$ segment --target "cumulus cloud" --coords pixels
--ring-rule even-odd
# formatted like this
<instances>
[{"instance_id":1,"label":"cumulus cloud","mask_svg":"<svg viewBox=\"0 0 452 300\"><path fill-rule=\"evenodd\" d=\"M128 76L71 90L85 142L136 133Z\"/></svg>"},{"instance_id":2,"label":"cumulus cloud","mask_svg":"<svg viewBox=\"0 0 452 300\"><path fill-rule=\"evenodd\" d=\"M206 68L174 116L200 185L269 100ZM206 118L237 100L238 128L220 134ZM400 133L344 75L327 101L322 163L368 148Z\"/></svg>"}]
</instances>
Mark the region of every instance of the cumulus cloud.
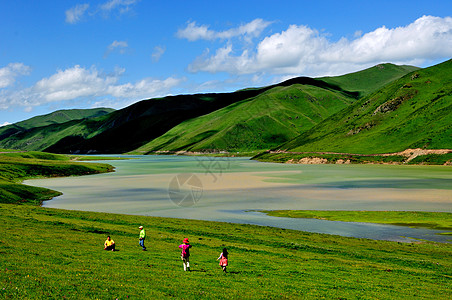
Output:
<instances>
[{"instance_id":1,"label":"cumulus cloud","mask_svg":"<svg viewBox=\"0 0 452 300\"><path fill-rule=\"evenodd\" d=\"M69 9L65 11L66 17L66 22L72 24L74 24L80 21L85 13L88 9L89 8L89 4L77 4L76 6Z\"/></svg>"},{"instance_id":2,"label":"cumulus cloud","mask_svg":"<svg viewBox=\"0 0 452 300\"><path fill-rule=\"evenodd\" d=\"M142 99L166 95L175 87L185 80L171 77L163 80L158 79L146 78L134 83L119 84L120 76L126 71L123 69L118 69L110 74L106 74L93 67L87 69L78 65L64 70L60 70L51 76L40 80L31 87L21 90L8 92L4 91L0 91L0 109L6 109L15 106L20 106L28 108L55 102L82 99L82 101L99 101L104 98L115 99L119 101L125 99L131 102Z\"/></svg>"},{"instance_id":3,"label":"cumulus cloud","mask_svg":"<svg viewBox=\"0 0 452 300\"><path fill-rule=\"evenodd\" d=\"M213 73L220 72L226 72L234 74L249 74L259 72L274 74L300 74L313 76L326 74L333 75L355 70L382 62L405 63L420 63L424 61L452 57L452 17L445 17L423 16L407 26L392 28L381 27L371 32L357 34L353 40L342 38L336 42L331 42L326 34L321 34L317 30L301 25L290 25L287 30L264 38L254 48L242 50L238 54L234 52L233 47L229 44L217 50L212 55L209 50L199 57L189 66L189 70L193 72L205 71Z\"/></svg>"},{"instance_id":4,"label":"cumulus cloud","mask_svg":"<svg viewBox=\"0 0 452 300\"><path fill-rule=\"evenodd\" d=\"M243 36L248 39L259 36L265 28L269 26L272 22L265 21L261 19L256 19L248 23L240 26L236 28L232 28L228 30L222 31L218 31L210 30L208 25L197 25L196 22L191 22L183 29L178 30L176 35L177 37L186 39L190 41L203 40L228 39L239 36Z\"/></svg>"},{"instance_id":5,"label":"cumulus cloud","mask_svg":"<svg viewBox=\"0 0 452 300\"><path fill-rule=\"evenodd\" d=\"M30 67L25 65L22 63L11 63L6 66L7 67L0 68L0 88L5 88L10 86L14 84L16 77L23 75L27 75L30 73L31 69Z\"/></svg>"}]
</instances>

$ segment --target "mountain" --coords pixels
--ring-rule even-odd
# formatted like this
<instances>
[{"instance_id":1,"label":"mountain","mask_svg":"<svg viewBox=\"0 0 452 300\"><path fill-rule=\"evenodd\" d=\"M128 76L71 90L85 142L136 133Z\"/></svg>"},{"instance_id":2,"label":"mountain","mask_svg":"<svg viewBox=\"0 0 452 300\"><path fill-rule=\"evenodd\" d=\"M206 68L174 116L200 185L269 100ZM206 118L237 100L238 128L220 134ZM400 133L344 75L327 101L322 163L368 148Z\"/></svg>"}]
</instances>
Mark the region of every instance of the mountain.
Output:
<instances>
[{"instance_id":1,"label":"mountain","mask_svg":"<svg viewBox=\"0 0 452 300\"><path fill-rule=\"evenodd\" d=\"M443 63L427 68L414 71L359 100L343 110L326 119L297 137L277 147L279 150L290 152L325 152L369 154L397 152L412 148L435 149L452 149L452 59Z\"/></svg>"},{"instance_id":2,"label":"mountain","mask_svg":"<svg viewBox=\"0 0 452 300\"><path fill-rule=\"evenodd\" d=\"M321 81L315 82L311 79L299 78L291 81L288 86L276 86L256 96L233 104L203 116L185 121L135 151L139 153L146 153L158 151L241 151L265 150L274 147L294 137L307 130L328 116L348 106L356 99L349 94L328 87Z\"/></svg>"},{"instance_id":3,"label":"mountain","mask_svg":"<svg viewBox=\"0 0 452 300\"><path fill-rule=\"evenodd\" d=\"M398 66L391 64L383 64L358 72L336 77L327 77L314 79L301 77L284 82L284 87L277 86L255 97L214 112L208 115L186 121L173 128L162 136L151 141L138 149L133 153L150 153L158 151L238 151L243 152L269 149L293 138L312 127L327 117L350 105L362 94L366 94L410 72L420 68L409 66Z\"/></svg>"},{"instance_id":4,"label":"mountain","mask_svg":"<svg viewBox=\"0 0 452 300\"><path fill-rule=\"evenodd\" d=\"M0 147L25 150L35 150L59 153L122 153L138 150L141 154L159 150L182 150L199 151L224 150L229 151L260 150L274 147L291 139L315 125L327 117L341 110L357 100L362 93L367 93L408 72L409 67L384 64L365 70L359 75L354 74L318 79L303 77L294 78L275 85L259 88L251 88L229 93L218 93L171 96L140 101L128 107L94 118L55 123L46 125L41 123L0 137ZM366 86L371 80L373 85Z\"/></svg>"},{"instance_id":5,"label":"mountain","mask_svg":"<svg viewBox=\"0 0 452 300\"><path fill-rule=\"evenodd\" d=\"M342 89L354 92L359 93L359 97L363 97L377 90L387 84L409 73L419 69L418 67L403 65L396 65L387 63L385 64L380 64L370 68L360 71L340 76L317 78L332 85L340 86Z\"/></svg>"},{"instance_id":6,"label":"mountain","mask_svg":"<svg viewBox=\"0 0 452 300\"><path fill-rule=\"evenodd\" d=\"M40 150L58 153L121 153L133 150L164 133L176 125L188 119L197 117L227 106L233 103L256 95L269 88L269 87L258 89L252 89L230 93L214 94L179 95L141 101L125 108L100 117L56 124L40 127L36 127L7 138L0 141L0 147L25 150Z\"/></svg>"},{"instance_id":7,"label":"mountain","mask_svg":"<svg viewBox=\"0 0 452 300\"><path fill-rule=\"evenodd\" d=\"M92 109L80 109L60 110L44 115L33 117L24 121L19 122L5 126L0 127L0 141L16 134L21 133L33 128L46 126L55 124L59 124L74 120L79 120L97 117L102 116L114 111L114 109L108 108L96 108Z\"/></svg>"}]
</instances>

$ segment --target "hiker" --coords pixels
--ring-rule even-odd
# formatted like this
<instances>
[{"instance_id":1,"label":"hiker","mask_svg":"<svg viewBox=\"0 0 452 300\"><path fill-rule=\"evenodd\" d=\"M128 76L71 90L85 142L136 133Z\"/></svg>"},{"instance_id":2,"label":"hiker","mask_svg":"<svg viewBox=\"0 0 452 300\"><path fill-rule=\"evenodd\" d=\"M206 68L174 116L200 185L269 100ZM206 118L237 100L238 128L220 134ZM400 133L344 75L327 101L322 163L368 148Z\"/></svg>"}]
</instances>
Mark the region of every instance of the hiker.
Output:
<instances>
[{"instance_id":1,"label":"hiker","mask_svg":"<svg viewBox=\"0 0 452 300\"><path fill-rule=\"evenodd\" d=\"M227 273L226 268L228 264L228 253L227 248L223 248L223 250L219 257L216 259L221 261L220 262L219 264L222 268L224 273Z\"/></svg>"},{"instance_id":2,"label":"hiker","mask_svg":"<svg viewBox=\"0 0 452 300\"><path fill-rule=\"evenodd\" d=\"M104 250L108 250L115 251L115 242L109 237L111 236L107 236L107 239L104 244Z\"/></svg>"},{"instance_id":3,"label":"hiker","mask_svg":"<svg viewBox=\"0 0 452 300\"><path fill-rule=\"evenodd\" d=\"M193 246L189 244L189 242L188 238L186 238L183 240L183 244L179 245L179 249L180 247L182 249L181 256L182 262L183 260L184 271L190 271L189 256L190 256L189 249Z\"/></svg>"},{"instance_id":4,"label":"hiker","mask_svg":"<svg viewBox=\"0 0 452 300\"><path fill-rule=\"evenodd\" d=\"M144 242L146 237L146 233L143 227L144 226L139 226L140 231L139 238L139 244L142 248L143 251L146 251L146 246L145 248Z\"/></svg>"}]
</instances>

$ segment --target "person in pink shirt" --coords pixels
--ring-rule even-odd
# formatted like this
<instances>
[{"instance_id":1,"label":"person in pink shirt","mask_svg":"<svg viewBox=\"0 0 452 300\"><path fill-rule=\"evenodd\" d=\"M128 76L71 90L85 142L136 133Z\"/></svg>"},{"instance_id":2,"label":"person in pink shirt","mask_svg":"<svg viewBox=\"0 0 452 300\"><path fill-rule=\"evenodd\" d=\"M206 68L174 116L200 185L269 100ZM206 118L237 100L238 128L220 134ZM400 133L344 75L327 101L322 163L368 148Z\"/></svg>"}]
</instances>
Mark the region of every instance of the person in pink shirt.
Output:
<instances>
[{"instance_id":1,"label":"person in pink shirt","mask_svg":"<svg viewBox=\"0 0 452 300\"><path fill-rule=\"evenodd\" d=\"M224 248L222 252L218 258L217 260L221 260L220 261L219 265L222 267L224 273L227 273L226 268L228 265L228 252L226 248Z\"/></svg>"},{"instance_id":2,"label":"person in pink shirt","mask_svg":"<svg viewBox=\"0 0 452 300\"><path fill-rule=\"evenodd\" d=\"M183 262L184 270L185 271L190 271L190 267L189 260L190 254L189 249L193 246L189 244L189 242L188 238L186 238L183 240L183 244L179 245L179 249L180 247L182 249L181 254L181 258Z\"/></svg>"}]
</instances>

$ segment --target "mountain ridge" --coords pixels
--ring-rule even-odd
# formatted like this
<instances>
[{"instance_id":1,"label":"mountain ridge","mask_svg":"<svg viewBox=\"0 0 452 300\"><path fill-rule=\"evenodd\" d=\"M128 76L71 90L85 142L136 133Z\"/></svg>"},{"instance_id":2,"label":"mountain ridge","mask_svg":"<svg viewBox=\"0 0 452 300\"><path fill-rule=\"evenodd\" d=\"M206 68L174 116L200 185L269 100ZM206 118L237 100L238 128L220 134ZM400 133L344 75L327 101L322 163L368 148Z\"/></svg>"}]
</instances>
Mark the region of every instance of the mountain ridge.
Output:
<instances>
[{"instance_id":1,"label":"mountain ridge","mask_svg":"<svg viewBox=\"0 0 452 300\"><path fill-rule=\"evenodd\" d=\"M0 147L27 150L34 150L58 153L115 153L134 152L150 154L156 151L210 151L251 150L260 151L275 147L288 141L335 113L359 100L360 95L370 93L394 78L399 78L417 67L400 66L389 64L382 64L362 71L336 77L320 78L296 77L277 84L259 88L250 88L228 93L213 93L170 96L139 101L125 108L94 118L35 127L0 140ZM188 124L196 127L188 127L194 135L189 134L169 136ZM369 77L373 77L373 85L368 86Z\"/></svg>"}]
</instances>

